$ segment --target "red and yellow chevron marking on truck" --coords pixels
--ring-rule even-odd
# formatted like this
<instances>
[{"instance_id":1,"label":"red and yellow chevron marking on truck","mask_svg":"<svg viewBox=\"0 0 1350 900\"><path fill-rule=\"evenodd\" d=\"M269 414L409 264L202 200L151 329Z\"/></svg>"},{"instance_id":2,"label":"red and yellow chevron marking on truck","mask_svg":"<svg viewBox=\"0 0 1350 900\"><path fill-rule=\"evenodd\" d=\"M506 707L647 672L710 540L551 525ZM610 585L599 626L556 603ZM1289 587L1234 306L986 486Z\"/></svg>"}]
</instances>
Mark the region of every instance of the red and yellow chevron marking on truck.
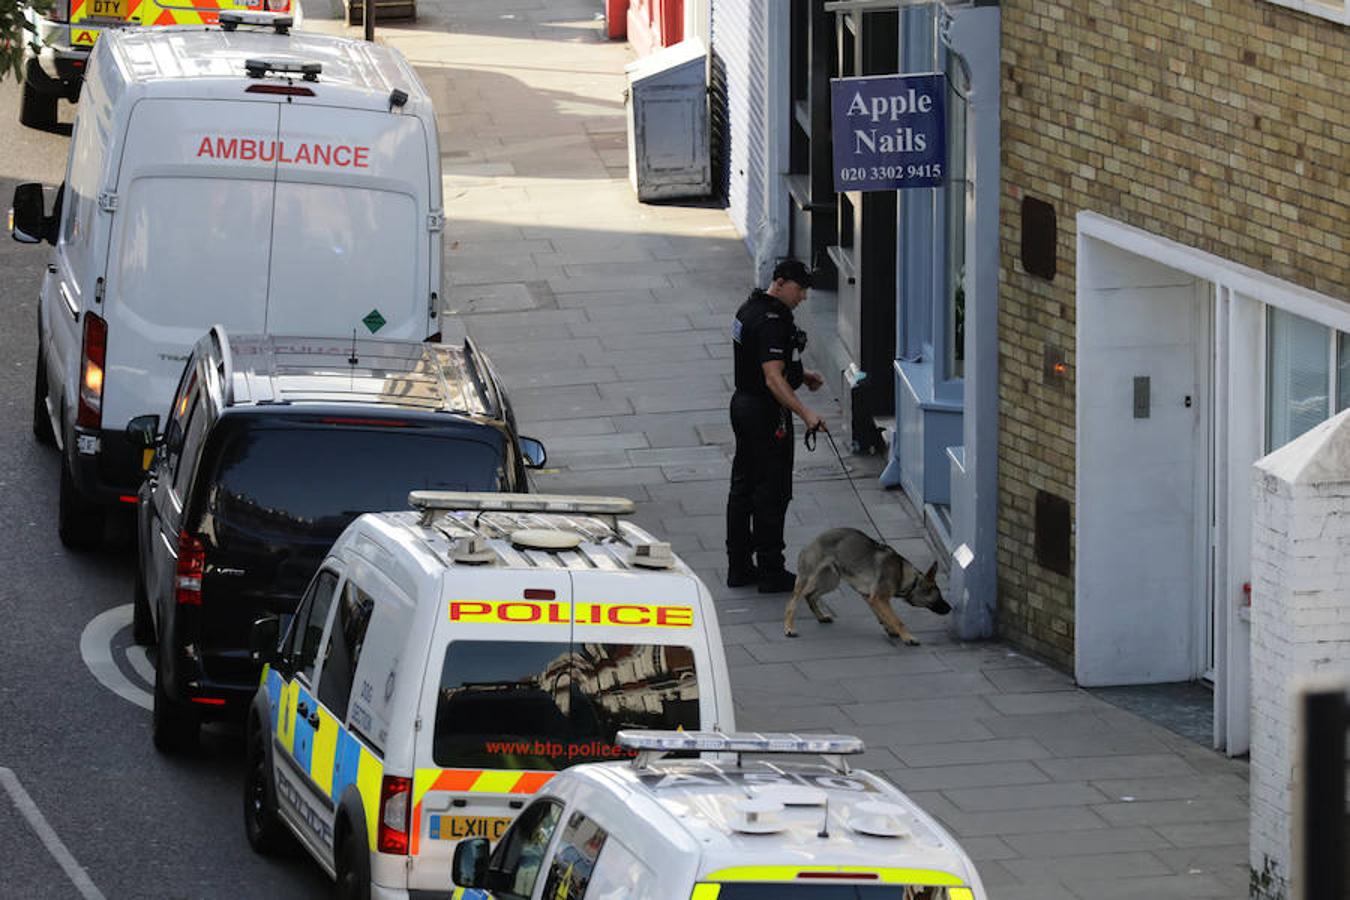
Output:
<instances>
[{"instance_id":1,"label":"red and yellow chevron marking on truck","mask_svg":"<svg viewBox=\"0 0 1350 900\"><path fill-rule=\"evenodd\" d=\"M533 771L447 769L416 769L413 788L413 805L410 854L417 857L420 849L421 821L423 813L423 801L428 793L434 791L532 795L555 776L555 772ZM450 840L466 835L445 835ZM503 829L510 819L502 819ZM494 839L500 835L481 835Z\"/></svg>"},{"instance_id":2,"label":"red and yellow chevron marking on truck","mask_svg":"<svg viewBox=\"0 0 1350 900\"><path fill-rule=\"evenodd\" d=\"M73 46L91 47L96 41L103 27L122 22L134 25L151 26L216 24L221 10L262 11L285 13L292 11L292 0L182 0L176 3L172 0L70 0L70 37Z\"/></svg>"}]
</instances>

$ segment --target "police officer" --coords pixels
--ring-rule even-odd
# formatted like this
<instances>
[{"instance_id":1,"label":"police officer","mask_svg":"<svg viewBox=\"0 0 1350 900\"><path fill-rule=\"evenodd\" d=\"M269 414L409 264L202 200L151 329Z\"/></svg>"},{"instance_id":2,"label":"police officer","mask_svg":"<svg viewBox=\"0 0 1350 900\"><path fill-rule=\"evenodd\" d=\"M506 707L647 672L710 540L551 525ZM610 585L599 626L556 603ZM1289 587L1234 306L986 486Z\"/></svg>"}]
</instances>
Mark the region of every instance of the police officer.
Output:
<instances>
[{"instance_id":1,"label":"police officer","mask_svg":"<svg viewBox=\"0 0 1350 900\"><path fill-rule=\"evenodd\" d=\"M812 283L811 271L798 260L789 259L777 264L768 290L754 290L736 313L733 329L735 391L729 408L736 443L727 507L726 545L729 563L727 583L730 588L757 583L761 594L791 591L796 577L784 567L784 519L791 496L794 447L793 414L800 418L809 430L825 429L821 417L803 405L796 397L796 389L804 384L813 392L824 384L820 373L805 370L797 356L806 344L806 334L794 326L793 310L805 300Z\"/></svg>"}]
</instances>

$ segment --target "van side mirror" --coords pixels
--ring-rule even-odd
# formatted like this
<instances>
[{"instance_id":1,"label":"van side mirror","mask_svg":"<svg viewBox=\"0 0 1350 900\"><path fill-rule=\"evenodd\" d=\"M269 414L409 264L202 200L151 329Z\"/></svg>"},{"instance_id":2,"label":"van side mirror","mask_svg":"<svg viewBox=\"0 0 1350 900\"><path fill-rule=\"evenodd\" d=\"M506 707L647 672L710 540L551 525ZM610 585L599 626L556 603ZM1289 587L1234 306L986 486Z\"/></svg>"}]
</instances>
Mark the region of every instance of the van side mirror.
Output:
<instances>
[{"instance_id":1,"label":"van side mirror","mask_svg":"<svg viewBox=\"0 0 1350 900\"><path fill-rule=\"evenodd\" d=\"M156 446L159 441L158 435L159 415L148 414L135 417L127 423L127 436L133 445L145 449L150 449Z\"/></svg>"},{"instance_id":2,"label":"van side mirror","mask_svg":"<svg viewBox=\"0 0 1350 900\"><path fill-rule=\"evenodd\" d=\"M12 237L15 241L31 244L39 243L45 239L54 244L54 231L46 214L43 186L39 183L31 182L17 185L14 190L13 203L9 215L9 223Z\"/></svg>"},{"instance_id":3,"label":"van side mirror","mask_svg":"<svg viewBox=\"0 0 1350 900\"><path fill-rule=\"evenodd\" d=\"M536 469L543 468L547 461L547 454L544 444L536 438L522 436L518 438L518 443L527 468Z\"/></svg>"},{"instance_id":4,"label":"van side mirror","mask_svg":"<svg viewBox=\"0 0 1350 900\"><path fill-rule=\"evenodd\" d=\"M279 618L275 616L267 616L254 621L249 638L249 648L251 658L256 661L269 664L274 663L279 657L278 647L279 639Z\"/></svg>"},{"instance_id":5,"label":"van side mirror","mask_svg":"<svg viewBox=\"0 0 1350 900\"><path fill-rule=\"evenodd\" d=\"M484 886L487 865L490 849L489 839L480 837L463 839L457 844L454 852L452 868L452 878L455 886L471 888Z\"/></svg>"}]
</instances>

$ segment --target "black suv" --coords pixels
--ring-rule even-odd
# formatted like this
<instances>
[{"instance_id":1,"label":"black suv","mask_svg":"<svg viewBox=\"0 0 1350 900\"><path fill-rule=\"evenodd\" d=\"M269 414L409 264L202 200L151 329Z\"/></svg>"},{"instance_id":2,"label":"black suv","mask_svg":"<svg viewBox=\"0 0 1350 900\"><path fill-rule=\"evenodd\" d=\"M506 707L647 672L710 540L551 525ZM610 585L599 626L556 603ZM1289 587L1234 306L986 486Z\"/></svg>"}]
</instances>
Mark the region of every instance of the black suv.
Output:
<instances>
[{"instance_id":1,"label":"black suv","mask_svg":"<svg viewBox=\"0 0 1350 900\"><path fill-rule=\"evenodd\" d=\"M159 416L141 416L128 424L128 432L144 446L148 473L138 496L138 564L134 586L135 640L158 646L154 699L154 740L162 751L193 745L203 720L236 717L244 712L257 687L261 669L248 652L251 624L261 616L291 614L330 546L350 521L365 512L406 508L409 490L528 491L526 468L544 465L545 453L541 442L517 436L513 414L489 363L468 340L462 347L405 341L261 336L227 337L219 325L197 343L185 367L161 436Z\"/></svg>"}]
</instances>

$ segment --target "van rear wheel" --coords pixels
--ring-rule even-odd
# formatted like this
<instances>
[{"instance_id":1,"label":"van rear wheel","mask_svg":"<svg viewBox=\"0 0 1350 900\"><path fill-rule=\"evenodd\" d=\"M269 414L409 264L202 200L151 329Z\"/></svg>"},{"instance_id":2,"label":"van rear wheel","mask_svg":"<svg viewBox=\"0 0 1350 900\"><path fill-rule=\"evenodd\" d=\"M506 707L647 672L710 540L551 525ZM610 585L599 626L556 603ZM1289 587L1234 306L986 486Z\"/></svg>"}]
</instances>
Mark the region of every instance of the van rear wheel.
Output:
<instances>
[{"instance_id":1,"label":"van rear wheel","mask_svg":"<svg viewBox=\"0 0 1350 900\"><path fill-rule=\"evenodd\" d=\"M337 881L337 896L342 900L370 900L370 859L366 842L358 831L348 826L343 831L343 836L336 855Z\"/></svg>"},{"instance_id":2,"label":"van rear wheel","mask_svg":"<svg viewBox=\"0 0 1350 900\"><path fill-rule=\"evenodd\" d=\"M83 551L95 549L100 545L102 540L105 511L101 506L90 501L79 492L70 473L68 463L62 462L58 503L58 530L62 544L72 550Z\"/></svg>"},{"instance_id":3,"label":"van rear wheel","mask_svg":"<svg viewBox=\"0 0 1350 900\"><path fill-rule=\"evenodd\" d=\"M163 686L162 663L157 663L154 691L153 712L153 741L156 749L165 754L178 754L190 751L197 745L200 732L200 721L192 712L173 702L165 692ZM160 650L161 657L168 651L161 645Z\"/></svg>"}]
</instances>

